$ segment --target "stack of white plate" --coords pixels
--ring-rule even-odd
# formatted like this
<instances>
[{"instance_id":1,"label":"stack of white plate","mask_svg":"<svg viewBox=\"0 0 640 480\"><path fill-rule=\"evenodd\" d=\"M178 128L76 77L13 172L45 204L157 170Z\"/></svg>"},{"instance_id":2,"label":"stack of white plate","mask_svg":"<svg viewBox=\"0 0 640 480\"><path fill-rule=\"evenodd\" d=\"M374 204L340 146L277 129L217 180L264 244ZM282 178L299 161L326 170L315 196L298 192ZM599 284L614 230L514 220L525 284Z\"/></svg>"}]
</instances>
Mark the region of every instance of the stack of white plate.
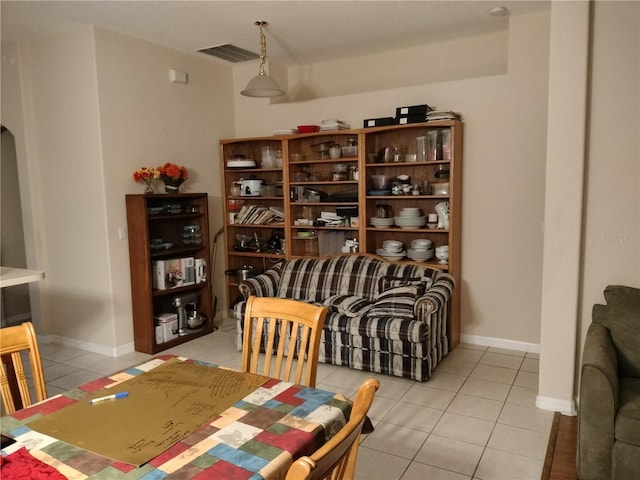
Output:
<instances>
[{"instance_id":1,"label":"stack of white plate","mask_svg":"<svg viewBox=\"0 0 640 480\"><path fill-rule=\"evenodd\" d=\"M371 217L370 220L371 225L377 228L386 228L390 227L394 225L394 220L393 218Z\"/></svg>"},{"instance_id":2,"label":"stack of white plate","mask_svg":"<svg viewBox=\"0 0 640 480\"><path fill-rule=\"evenodd\" d=\"M411 259L415 261L420 262L425 261L431 259L434 255L434 249L423 250L419 250L412 248L407 250L407 256Z\"/></svg>"},{"instance_id":3,"label":"stack of white plate","mask_svg":"<svg viewBox=\"0 0 640 480\"><path fill-rule=\"evenodd\" d=\"M425 225L427 220L427 216L421 216L420 208L414 207L408 207L400 210L399 215L395 217L395 224L401 228L406 229L412 229L419 228Z\"/></svg>"},{"instance_id":4,"label":"stack of white plate","mask_svg":"<svg viewBox=\"0 0 640 480\"><path fill-rule=\"evenodd\" d=\"M385 258L389 260L399 260L406 257L407 256L407 252L406 250L402 250L398 252L388 252L390 251L383 249L385 248L381 248L376 250L376 253L380 256Z\"/></svg>"},{"instance_id":5,"label":"stack of white plate","mask_svg":"<svg viewBox=\"0 0 640 480\"><path fill-rule=\"evenodd\" d=\"M251 159L231 159L227 161L227 168L230 169L256 168L256 162Z\"/></svg>"},{"instance_id":6,"label":"stack of white plate","mask_svg":"<svg viewBox=\"0 0 640 480\"><path fill-rule=\"evenodd\" d=\"M411 248L407 250L407 256L415 261L425 261L433 258L434 254L433 244L431 240L426 238L420 238L412 240L411 244Z\"/></svg>"},{"instance_id":7,"label":"stack of white plate","mask_svg":"<svg viewBox=\"0 0 640 480\"><path fill-rule=\"evenodd\" d=\"M406 250L403 250L403 242L396 240L385 240L382 244L383 248L377 249L376 252L379 255L389 260L399 260L405 257L407 253Z\"/></svg>"}]
</instances>

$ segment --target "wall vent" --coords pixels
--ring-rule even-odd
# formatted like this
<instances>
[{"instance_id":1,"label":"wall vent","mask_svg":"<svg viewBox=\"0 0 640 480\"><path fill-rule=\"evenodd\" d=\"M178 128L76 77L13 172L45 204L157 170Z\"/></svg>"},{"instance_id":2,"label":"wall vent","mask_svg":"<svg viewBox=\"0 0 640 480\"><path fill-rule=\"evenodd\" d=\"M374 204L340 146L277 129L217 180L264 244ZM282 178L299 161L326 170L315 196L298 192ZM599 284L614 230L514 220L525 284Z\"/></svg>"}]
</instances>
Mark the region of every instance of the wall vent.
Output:
<instances>
[{"instance_id":1,"label":"wall vent","mask_svg":"<svg viewBox=\"0 0 640 480\"><path fill-rule=\"evenodd\" d=\"M199 49L196 51L209 55L220 58L224 60L236 63L260 58L259 54L252 52L230 44L216 46Z\"/></svg>"}]
</instances>

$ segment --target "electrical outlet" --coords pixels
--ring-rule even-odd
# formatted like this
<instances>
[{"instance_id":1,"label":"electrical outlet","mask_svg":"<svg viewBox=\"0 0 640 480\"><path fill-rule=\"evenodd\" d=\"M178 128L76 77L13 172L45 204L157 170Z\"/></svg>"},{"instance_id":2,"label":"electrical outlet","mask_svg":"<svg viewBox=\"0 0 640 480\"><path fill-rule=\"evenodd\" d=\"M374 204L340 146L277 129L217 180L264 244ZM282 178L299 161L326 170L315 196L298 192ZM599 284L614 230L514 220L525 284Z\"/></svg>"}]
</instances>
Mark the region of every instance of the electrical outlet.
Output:
<instances>
[{"instance_id":1,"label":"electrical outlet","mask_svg":"<svg viewBox=\"0 0 640 480\"><path fill-rule=\"evenodd\" d=\"M125 227L119 227L118 230L119 239L122 240L126 240L127 238L127 228Z\"/></svg>"}]
</instances>

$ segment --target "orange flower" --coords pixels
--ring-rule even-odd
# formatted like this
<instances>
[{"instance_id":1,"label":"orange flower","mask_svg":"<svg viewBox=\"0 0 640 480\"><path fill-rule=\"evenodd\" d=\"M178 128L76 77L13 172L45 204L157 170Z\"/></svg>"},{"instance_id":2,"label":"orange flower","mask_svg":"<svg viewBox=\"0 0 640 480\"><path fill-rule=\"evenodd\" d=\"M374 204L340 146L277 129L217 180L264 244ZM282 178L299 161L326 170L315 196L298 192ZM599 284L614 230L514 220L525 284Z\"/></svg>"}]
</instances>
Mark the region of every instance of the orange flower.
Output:
<instances>
[{"instance_id":1,"label":"orange flower","mask_svg":"<svg viewBox=\"0 0 640 480\"><path fill-rule=\"evenodd\" d=\"M165 165L157 168L159 174L163 179L180 180L187 180L189 172L186 167L177 165L172 163L166 163Z\"/></svg>"},{"instance_id":2,"label":"orange flower","mask_svg":"<svg viewBox=\"0 0 640 480\"><path fill-rule=\"evenodd\" d=\"M156 169L152 167L142 167L133 172L133 178L136 183L145 182L155 179L160 178L160 172Z\"/></svg>"}]
</instances>

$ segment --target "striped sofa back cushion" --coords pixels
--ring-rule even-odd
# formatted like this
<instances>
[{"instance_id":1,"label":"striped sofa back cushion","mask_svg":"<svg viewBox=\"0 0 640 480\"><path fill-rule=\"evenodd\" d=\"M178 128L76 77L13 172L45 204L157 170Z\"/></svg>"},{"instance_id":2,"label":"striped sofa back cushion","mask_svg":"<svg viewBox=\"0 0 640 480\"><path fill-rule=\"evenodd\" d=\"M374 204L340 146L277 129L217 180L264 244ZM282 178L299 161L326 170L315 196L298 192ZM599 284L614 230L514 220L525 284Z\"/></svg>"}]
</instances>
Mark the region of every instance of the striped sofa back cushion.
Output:
<instances>
[{"instance_id":1,"label":"striped sofa back cushion","mask_svg":"<svg viewBox=\"0 0 640 480\"><path fill-rule=\"evenodd\" d=\"M429 279L434 283L441 274L441 271L421 265L404 263L398 263L396 264L390 264L386 274L388 278L405 279L406 281L420 279L422 280Z\"/></svg>"},{"instance_id":2,"label":"striped sofa back cushion","mask_svg":"<svg viewBox=\"0 0 640 480\"><path fill-rule=\"evenodd\" d=\"M391 264L372 257L355 255L346 255L326 259L297 259L286 261L283 267L277 296L281 298L289 298L317 302L321 301L333 295L351 295L372 300L377 296L378 278L387 275Z\"/></svg>"}]
</instances>

